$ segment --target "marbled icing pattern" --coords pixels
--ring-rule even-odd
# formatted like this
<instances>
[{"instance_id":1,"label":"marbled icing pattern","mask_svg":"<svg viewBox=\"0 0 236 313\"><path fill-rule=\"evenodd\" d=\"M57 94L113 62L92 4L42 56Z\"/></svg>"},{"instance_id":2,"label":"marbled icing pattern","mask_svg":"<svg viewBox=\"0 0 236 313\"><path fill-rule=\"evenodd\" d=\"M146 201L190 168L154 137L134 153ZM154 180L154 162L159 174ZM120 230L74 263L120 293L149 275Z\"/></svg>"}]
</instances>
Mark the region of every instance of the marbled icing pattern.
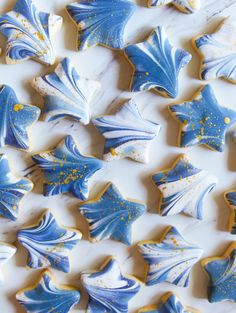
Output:
<instances>
[{"instance_id":1,"label":"marbled icing pattern","mask_svg":"<svg viewBox=\"0 0 236 313\"><path fill-rule=\"evenodd\" d=\"M50 266L56 269L67 273L70 271L70 267L68 254L74 247L78 243L82 236L80 232L74 229L64 228L59 225L50 211L46 211L41 218L37 225L31 225L27 227L23 228L18 231L17 237L19 242L27 249L29 254L27 263L29 267L36 269L41 268L45 268Z\"/></svg>"},{"instance_id":2,"label":"marbled icing pattern","mask_svg":"<svg viewBox=\"0 0 236 313\"><path fill-rule=\"evenodd\" d=\"M226 192L225 195L225 199L231 210L231 211L230 226L229 224L231 234L236 235L236 190L232 190L234 191Z\"/></svg>"},{"instance_id":3,"label":"marbled icing pattern","mask_svg":"<svg viewBox=\"0 0 236 313\"><path fill-rule=\"evenodd\" d=\"M47 65L52 65L55 61L55 57L52 42L52 37L60 28L62 24L62 18L56 15L52 15L48 13L39 12L35 6L32 0L18 0L13 10L1 16L0 17L0 32L7 38L6 57L6 62L9 64L19 63L26 60L31 59L39 61Z\"/></svg>"},{"instance_id":4,"label":"marbled icing pattern","mask_svg":"<svg viewBox=\"0 0 236 313\"><path fill-rule=\"evenodd\" d=\"M170 111L181 125L180 142L180 147L186 147L203 144L213 150L221 152L223 151L225 143L225 136L230 127L236 122L236 111L225 107L220 106L214 94L214 92L210 85L206 85L199 90L192 101L186 102L182 104L173 105L169 106Z\"/></svg>"},{"instance_id":5,"label":"marbled icing pattern","mask_svg":"<svg viewBox=\"0 0 236 313\"><path fill-rule=\"evenodd\" d=\"M16 294L16 298L21 305L23 306L27 313L68 313L80 300L80 291L70 286L60 285L56 283L54 278L48 270L44 271L37 285L29 287L20 291Z\"/></svg>"},{"instance_id":6,"label":"marbled icing pattern","mask_svg":"<svg viewBox=\"0 0 236 313\"><path fill-rule=\"evenodd\" d=\"M236 39L236 21L235 17L229 17L224 20L220 25L216 32L212 34L203 35L193 39L193 44L197 51L200 55L202 60L201 65L200 74L200 78L204 80L209 80L217 78L223 78L236 84L236 47L235 43Z\"/></svg>"},{"instance_id":7,"label":"marbled icing pattern","mask_svg":"<svg viewBox=\"0 0 236 313\"><path fill-rule=\"evenodd\" d=\"M70 192L76 197L82 200L87 200L89 192L88 187L88 179L97 171L103 167L103 162L96 158L82 155L79 151L73 138L69 134L60 142L54 150L41 153L32 157L33 159L43 171L45 176L44 191L44 196L50 196L63 193Z\"/></svg>"},{"instance_id":8,"label":"marbled icing pattern","mask_svg":"<svg viewBox=\"0 0 236 313\"><path fill-rule=\"evenodd\" d=\"M184 213L198 219L203 219L203 206L204 200L207 195L215 186L218 180L215 176L209 174L207 171L199 169L193 166L186 155L180 155L174 164L171 169L161 171L154 175L153 176L153 180L160 191L162 196L160 203L159 211L162 216L175 215L180 213Z\"/></svg>"},{"instance_id":9,"label":"marbled icing pattern","mask_svg":"<svg viewBox=\"0 0 236 313\"><path fill-rule=\"evenodd\" d=\"M16 251L16 247L10 244L2 242L0 242L0 288L3 285L4 279L1 269L1 266L5 263L14 255Z\"/></svg>"},{"instance_id":10,"label":"marbled icing pattern","mask_svg":"<svg viewBox=\"0 0 236 313\"><path fill-rule=\"evenodd\" d=\"M221 257L214 257L203 260L202 265L208 275L210 280L208 288L208 299L210 303L225 301L229 301L236 302L236 242L233 242L229 247L225 254Z\"/></svg>"},{"instance_id":11,"label":"marbled icing pattern","mask_svg":"<svg viewBox=\"0 0 236 313\"><path fill-rule=\"evenodd\" d=\"M102 313L106 312L115 313L128 313L128 303L131 298L140 290L141 285L138 280L131 276L126 276L121 273L119 265L115 258L109 258L108 259L100 271L88 272L84 272L81 274L81 278L83 285L89 296L89 301L88 305L87 312L92 313Z\"/></svg>"},{"instance_id":12,"label":"marbled icing pattern","mask_svg":"<svg viewBox=\"0 0 236 313\"><path fill-rule=\"evenodd\" d=\"M100 88L100 83L80 77L76 69L69 58L64 58L58 65L53 73L45 76L35 78L31 83L34 89L42 95L45 101L44 112L43 111L45 120L50 121L56 120L65 117L69 117L79 121L84 124L88 124L90 119L90 112L89 105L95 96L95 95Z\"/></svg>"},{"instance_id":13,"label":"marbled icing pattern","mask_svg":"<svg viewBox=\"0 0 236 313\"><path fill-rule=\"evenodd\" d=\"M134 100L130 100L121 107L121 108L115 115L111 115L99 117L92 120L93 123L99 131L105 138L104 157L105 162L128 157L142 163L147 163L149 159L149 146L158 134L161 128L159 124L143 119Z\"/></svg>"},{"instance_id":14,"label":"marbled icing pattern","mask_svg":"<svg viewBox=\"0 0 236 313\"><path fill-rule=\"evenodd\" d=\"M153 89L165 97L176 98L178 94L178 78L180 70L188 64L191 59L191 55L186 51L172 47L170 43L164 28L159 26L151 34L145 42L127 46L124 50L127 57L134 68L134 72L131 87L131 91L143 91Z\"/></svg>"},{"instance_id":15,"label":"marbled icing pattern","mask_svg":"<svg viewBox=\"0 0 236 313\"><path fill-rule=\"evenodd\" d=\"M129 200L124 199L115 185L110 183L106 187L102 194L96 200L83 203L80 209L81 214L85 217L89 224L90 236L91 240L96 242L97 241L108 239L111 239L123 242L124 244L131 245L132 241L132 237L131 235L133 222L141 216L145 212L146 206L143 204Z\"/></svg>"},{"instance_id":16,"label":"marbled icing pattern","mask_svg":"<svg viewBox=\"0 0 236 313\"><path fill-rule=\"evenodd\" d=\"M148 0L148 3L150 7L157 6L161 6L169 4L173 4L175 6L181 11L185 13L193 13L200 9L201 5L201 0Z\"/></svg>"},{"instance_id":17,"label":"marbled icing pattern","mask_svg":"<svg viewBox=\"0 0 236 313\"><path fill-rule=\"evenodd\" d=\"M67 11L77 26L79 32L77 45L79 50L83 50L100 44L115 49L122 49L124 45L124 29L129 19L134 12L136 6L133 1L129 0L84 0L67 5Z\"/></svg>"},{"instance_id":18,"label":"marbled icing pattern","mask_svg":"<svg viewBox=\"0 0 236 313\"><path fill-rule=\"evenodd\" d=\"M20 202L25 195L30 192L33 187L33 183L29 179L18 177L13 174L10 169L8 160L6 156L0 154L0 174L1 172L0 179L0 217L1 217L15 221L17 220L19 213L19 206Z\"/></svg>"},{"instance_id":19,"label":"marbled icing pattern","mask_svg":"<svg viewBox=\"0 0 236 313\"><path fill-rule=\"evenodd\" d=\"M40 109L34 106L26 104L20 104L14 91L12 88L6 85L2 85L0 88L0 147L9 146L20 149L25 150L29 150L29 141L28 128L34 123L38 120L40 113Z\"/></svg>"}]
</instances>

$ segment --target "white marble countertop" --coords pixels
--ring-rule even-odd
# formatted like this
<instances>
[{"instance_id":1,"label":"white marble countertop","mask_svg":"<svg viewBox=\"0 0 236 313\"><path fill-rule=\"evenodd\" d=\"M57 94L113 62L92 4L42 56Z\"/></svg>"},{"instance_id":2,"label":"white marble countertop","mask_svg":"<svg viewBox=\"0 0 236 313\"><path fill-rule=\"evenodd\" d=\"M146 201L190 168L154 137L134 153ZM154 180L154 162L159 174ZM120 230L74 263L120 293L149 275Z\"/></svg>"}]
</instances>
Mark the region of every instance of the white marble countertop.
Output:
<instances>
[{"instance_id":1,"label":"white marble countertop","mask_svg":"<svg viewBox=\"0 0 236 313\"><path fill-rule=\"evenodd\" d=\"M33 164L29 154L8 148L0 151L7 154L15 172L33 180L35 184L34 190L24 198L19 220L15 223L0 221L0 241L15 242L17 230L24 224L34 222L45 208L50 208L63 225L76 227L83 232L83 240L76 246L71 255L72 270L70 274L63 274L57 271L53 271L59 282L71 284L80 287L79 275L82 270L98 268L108 255L115 255L120 262L123 272L135 275L144 280L144 263L135 246L139 240L159 238L166 225L175 225L188 241L195 243L204 249L204 257L221 255L235 238L226 231L229 217L229 210L223 198L223 192L235 187L236 177L235 144L228 138L224 153L213 152L208 149L198 146L186 149L177 148L178 124L168 115L167 106L172 100L163 98L151 92L144 92L133 94L127 91L131 76L131 68L121 52L115 52L102 47L96 47L80 53L75 50L76 29L65 12L65 6L70 0L34 0L40 9L62 15L64 19L63 30L55 37L55 45L58 61L66 55L71 58L82 76L99 80L103 87L92 107L92 115L114 112L126 99L134 97L144 117L154 120L162 125L162 130L152 146L150 164L144 165L127 159L106 164L104 169L96 174L90 183L91 198L101 190L106 182L111 181L115 183L124 196L146 202L149 211L134 224L133 234L134 244L131 248L115 241L106 241L95 244L88 243L87 226L78 210L78 200L70 195L60 195L46 198L42 194L42 176ZM188 100L203 83L197 79L199 60L191 45L191 38L199 34L213 31L222 18L231 14L236 15L236 0L211 0L203 1L203 9L194 15L185 15L170 7L149 9L145 7L147 0L137 0L139 7L129 22L126 33L128 43L142 41L156 25L164 25L174 46L186 48L193 56L193 60L180 74L180 92L177 101ZM200 221L181 215L164 218L156 214L159 194L151 179L151 175L159 170L170 166L178 154L184 152L188 153L195 165L217 175L219 179L218 185L205 201L205 219ZM181 288L165 283L149 287L143 286L140 292L130 302L129 312L133 312L145 305L158 303L160 296L167 291L175 291L185 304L199 309L203 313L236 313L236 305L230 302L210 304L206 299L207 277L198 263L192 271L189 288ZM33 126L32 131L33 152L51 148L66 134L73 135L81 147L82 152L102 157L103 139L94 127L90 125L86 127L78 123L67 120L48 123L40 121ZM27 252L20 245L17 253L4 267L6 278L4 287L0 289L0 313L24 312L15 300L15 293L20 289L36 282L40 271L25 269ZM8 84L14 88L21 102L42 106L42 98L34 92L29 83L32 78L46 73L51 70L33 61L29 61L18 65L6 66L3 54L0 58L0 84ZM211 83L220 103L224 106L236 108L235 98L236 86L222 80L216 80ZM0 0L0 15L13 7L15 0ZM87 297L82 291L82 302L71 312L85 312ZM4 48L4 40L1 35L0 46Z\"/></svg>"}]
</instances>

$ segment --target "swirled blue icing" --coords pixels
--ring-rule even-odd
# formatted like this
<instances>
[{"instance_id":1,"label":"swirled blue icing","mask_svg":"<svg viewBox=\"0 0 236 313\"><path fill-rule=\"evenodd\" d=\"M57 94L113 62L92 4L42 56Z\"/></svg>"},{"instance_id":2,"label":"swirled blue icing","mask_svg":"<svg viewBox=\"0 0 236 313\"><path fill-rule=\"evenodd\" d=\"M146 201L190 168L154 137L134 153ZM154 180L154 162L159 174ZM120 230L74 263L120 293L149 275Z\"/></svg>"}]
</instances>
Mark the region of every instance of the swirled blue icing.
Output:
<instances>
[{"instance_id":1,"label":"swirled blue icing","mask_svg":"<svg viewBox=\"0 0 236 313\"><path fill-rule=\"evenodd\" d=\"M0 147L3 147L7 145L20 149L27 150L29 149L29 142L28 129L31 125L37 121L40 114L40 109L34 106L26 104L20 104L15 93L13 89L6 85L2 85L0 88Z\"/></svg>"},{"instance_id":2,"label":"swirled blue icing","mask_svg":"<svg viewBox=\"0 0 236 313\"><path fill-rule=\"evenodd\" d=\"M19 242L26 248L29 254L28 261L28 266L35 269L48 267L50 266L56 269L67 273L70 271L70 267L68 254L80 240L82 236L80 232L74 229L64 228L59 225L50 211L46 211L42 217L37 225L32 225L24 228L18 231L17 237Z\"/></svg>"},{"instance_id":3,"label":"swirled blue icing","mask_svg":"<svg viewBox=\"0 0 236 313\"><path fill-rule=\"evenodd\" d=\"M34 59L39 61L48 65L54 64L55 58L51 40L54 33L62 26L62 17L38 11L32 0L18 0L13 10L1 16L0 17L0 31L7 39L6 56L6 60L9 64L21 62L30 59Z\"/></svg>"},{"instance_id":4,"label":"swirled blue icing","mask_svg":"<svg viewBox=\"0 0 236 313\"><path fill-rule=\"evenodd\" d=\"M1 172L0 179L0 217L12 220L13 221L17 220L19 213L19 206L20 202L25 195L30 192L33 187L33 183L28 179L15 176L11 171L9 165L6 155L0 155L0 174Z\"/></svg>"},{"instance_id":5,"label":"swirled blue icing","mask_svg":"<svg viewBox=\"0 0 236 313\"><path fill-rule=\"evenodd\" d=\"M189 282L190 273L192 268L199 260L203 252L199 247L190 243L186 242L175 227L169 227L160 241L143 241L138 244L139 250L148 266L148 270L146 278L146 284L149 286L164 282L168 282L183 287L187 287Z\"/></svg>"},{"instance_id":6,"label":"swirled blue icing","mask_svg":"<svg viewBox=\"0 0 236 313\"><path fill-rule=\"evenodd\" d=\"M54 150L34 155L32 158L44 172L45 179L44 188L44 195L49 196L67 192L71 192L76 197L82 200L86 200L88 197L88 180L95 172L102 168L103 164L99 159L93 157L85 156L80 153L72 136L68 135L60 142Z\"/></svg>"},{"instance_id":7,"label":"swirled blue icing","mask_svg":"<svg viewBox=\"0 0 236 313\"><path fill-rule=\"evenodd\" d=\"M171 46L164 28L159 26L151 34L145 42L127 46L124 50L126 55L134 68L134 71L131 88L132 91L143 91L153 89L162 95L167 97L174 98L178 96L178 78L180 70L190 62L191 56L188 52L181 49L177 49Z\"/></svg>"},{"instance_id":8,"label":"swirled blue icing","mask_svg":"<svg viewBox=\"0 0 236 313\"><path fill-rule=\"evenodd\" d=\"M115 258L109 258L99 272L85 272L81 274L81 278L83 285L89 296L89 301L88 305L87 312L94 313L102 313L106 312L117 313L128 313L128 304L129 300L137 294L140 289L141 285L138 280L131 276L125 276L121 273L119 265Z\"/></svg>"},{"instance_id":9,"label":"swirled blue icing","mask_svg":"<svg viewBox=\"0 0 236 313\"><path fill-rule=\"evenodd\" d=\"M203 219L203 206L204 200L207 195L215 186L218 181L216 177L203 170L197 168L192 165L186 155L180 155L177 159L172 168L167 170L158 172L157 174L153 175L153 180L162 194L159 210L161 215L164 216L179 214L181 212L198 219Z\"/></svg>"},{"instance_id":10,"label":"swirled blue icing","mask_svg":"<svg viewBox=\"0 0 236 313\"><path fill-rule=\"evenodd\" d=\"M216 151L222 152L225 144L225 135L228 130L236 121L236 111L220 106L214 94L214 92L210 85L206 85L200 89L198 93L193 100L182 104L172 105L169 108L171 112L181 125L180 144L181 147L186 147L203 144Z\"/></svg>"},{"instance_id":11,"label":"swirled blue icing","mask_svg":"<svg viewBox=\"0 0 236 313\"><path fill-rule=\"evenodd\" d=\"M200 9L201 5L201 0L148 0L149 5L150 7L157 6L162 6L168 4L172 4L178 8L181 11L185 13L193 13Z\"/></svg>"},{"instance_id":12,"label":"swirled blue icing","mask_svg":"<svg viewBox=\"0 0 236 313\"><path fill-rule=\"evenodd\" d=\"M90 236L92 241L98 241L106 239L111 239L123 242L125 244L130 245L132 242L131 229L133 222L137 219L144 213L145 209L145 205L140 203L131 201L124 199L117 188L114 184L109 184L102 193L97 200L87 202L83 203L80 209L81 214L85 217L89 224Z\"/></svg>"},{"instance_id":13,"label":"swirled blue icing","mask_svg":"<svg viewBox=\"0 0 236 313\"><path fill-rule=\"evenodd\" d=\"M161 128L159 124L143 119L134 100L130 100L124 104L120 110L115 115L111 115L99 117L92 120L93 123L106 139L104 150L104 160L109 161L128 157L140 162L147 163L149 158L149 154L148 152L150 144L155 138L159 132Z\"/></svg>"},{"instance_id":14,"label":"swirled blue icing","mask_svg":"<svg viewBox=\"0 0 236 313\"><path fill-rule=\"evenodd\" d=\"M16 298L28 313L47 313L51 312L64 313L68 313L80 300L80 291L70 286L60 285L54 282L55 279L49 271L44 271L37 285L24 289L16 293Z\"/></svg>"},{"instance_id":15,"label":"swirled blue icing","mask_svg":"<svg viewBox=\"0 0 236 313\"><path fill-rule=\"evenodd\" d=\"M77 26L79 34L78 37L78 49L81 50L100 44L116 49L122 49L124 45L124 29L129 19L134 12L136 6L132 1L128 0L84 0L67 5L67 11Z\"/></svg>"},{"instance_id":16,"label":"swirled blue icing","mask_svg":"<svg viewBox=\"0 0 236 313\"><path fill-rule=\"evenodd\" d=\"M64 58L58 65L53 73L45 76L35 78L32 82L33 88L41 94L45 98L44 116L47 121L51 121L66 117L74 118L84 124L88 124L90 119L90 113L89 104L94 97L100 86L98 82L80 77L77 72L70 59Z\"/></svg>"},{"instance_id":17,"label":"swirled blue icing","mask_svg":"<svg viewBox=\"0 0 236 313\"><path fill-rule=\"evenodd\" d=\"M231 234L232 234L236 235L236 190L228 192L225 193L225 199L229 206L232 212L232 218L230 218L230 230Z\"/></svg>"},{"instance_id":18,"label":"swirled blue icing","mask_svg":"<svg viewBox=\"0 0 236 313\"><path fill-rule=\"evenodd\" d=\"M4 242L0 242L0 267L4 264L5 263L14 255L16 251L16 247L10 244ZM0 269L0 288L3 285L4 279L1 269L1 267Z\"/></svg>"}]
</instances>

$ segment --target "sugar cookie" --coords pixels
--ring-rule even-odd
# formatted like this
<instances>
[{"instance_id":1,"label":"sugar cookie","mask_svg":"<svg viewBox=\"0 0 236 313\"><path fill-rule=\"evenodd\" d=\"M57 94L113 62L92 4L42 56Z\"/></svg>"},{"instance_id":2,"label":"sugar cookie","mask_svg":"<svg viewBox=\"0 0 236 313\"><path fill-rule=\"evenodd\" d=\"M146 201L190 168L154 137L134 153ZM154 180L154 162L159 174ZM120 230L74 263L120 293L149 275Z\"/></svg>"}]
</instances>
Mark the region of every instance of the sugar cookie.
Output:
<instances>
[{"instance_id":1,"label":"sugar cookie","mask_svg":"<svg viewBox=\"0 0 236 313\"><path fill-rule=\"evenodd\" d=\"M201 0L148 0L148 5L149 7L162 6L169 4L172 4L182 12L187 13L194 13L201 8Z\"/></svg>"},{"instance_id":2,"label":"sugar cookie","mask_svg":"<svg viewBox=\"0 0 236 313\"><path fill-rule=\"evenodd\" d=\"M10 259L16 252L16 247L10 244L4 242L0 242L0 267ZM0 286L2 286L4 281L4 279L1 269L0 271Z\"/></svg>"},{"instance_id":3,"label":"sugar cookie","mask_svg":"<svg viewBox=\"0 0 236 313\"><path fill-rule=\"evenodd\" d=\"M229 224L229 232L230 230L231 234L234 234L235 236L236 232L236 190L231 190L233 191L229 191L224 194L225 200L230 208L231 210L231 214Z\"/></svg>"}]
</instances>

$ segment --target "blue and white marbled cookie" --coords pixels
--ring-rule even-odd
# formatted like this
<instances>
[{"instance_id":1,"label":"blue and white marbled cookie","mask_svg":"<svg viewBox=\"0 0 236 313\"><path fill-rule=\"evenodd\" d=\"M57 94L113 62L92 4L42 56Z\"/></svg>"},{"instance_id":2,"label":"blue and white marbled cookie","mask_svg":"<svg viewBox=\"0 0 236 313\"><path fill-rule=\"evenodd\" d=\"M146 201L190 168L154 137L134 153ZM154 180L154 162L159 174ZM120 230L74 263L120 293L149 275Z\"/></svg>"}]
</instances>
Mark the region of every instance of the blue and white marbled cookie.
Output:
<instances>
[{"instance_id":1,"label":"blue and white marbled cookie","mask_svg":"<svg viewBox=\"0 0 236 313\"><path fill-rule=\"evenodd\" d=\"M178 79L180 70L188 64L192 58L190 54L186 51L172 47L165 31L163 27L159 26L153 31L146 41L136 44L127 46L124 50L126 56L134 68L134 72L131 87L131 91L143 91L153 89L163 96L173 98L177 97L179 88Z\"/></svg>"},{"instance_id":2,"label":"blue and white marbled cookie","mask_svg":"<svg viewBox=\"0 0 236 313\"><path fill-rule=\"evenodd\" d=\"M57 222L51 212L48 209L42 216L37 224L28 226L23 228L19 230L17 236L18 240L27 250L29 254L27 263L29 267L36 269L41 268L45 268L50 266L58 270L68 273L70 270L70 266L68 254L81 239L82 235L78 230L70 228L61 227Z\"/></svg>"},{"instance_id":3,"label":"blue and white marbled cookie","mask_svg":"<svg viewBox=\"0 0 236 313\"><path fill-rule=\"evenodd\" d=\"M231 214L229 224L229 232L230 230L231 234L236 235L236 190L233 190L226 192L224 195L225 200L230 208L231 210Z\"/></svg>"},{"instance_id":4,"label":"blue and white marbled cookie","mask_svg":"<svg viewBox=\"0 0 236 313\"><path fill-rule=\"evenodd\" d=\"M76 69L69 58L64 58L58 65L53 73L40 77L35 78L31 83L34 89L44 97L45 101L44 111L43 111L45 120L50 121L56 120L65 117L69 117L78 120L84 124L88 124L90 119L90 113L89 104L94 98L97 92L100 88L100 84L96 81L91 80L80 77Z\"/></svg>"},{"instance_id":5,"label":"blue and white marbled cookie","mask_svg":"<svg viewBox=\"0 0 236 313\"><path fill-rule=\"evenodd\" d=\"M75 22L79 32L77 44L79 50L83 50L100 44L115 49L122 49L124 45L124 29L129 19L132 15L136 7L133 1L129 0L79 0L81 1L67 5L67 10L73 21Z\"/></svg>"},{"instance_id":6,"label":"blue and white marbled cookie","mask_svg":"<svg viewBox=\"0 0 236 313\"><path fill-rule=\"evenodd\" d=\"M185 155L180 155L171 168L157 173L152 177L154 182L157 186L161 193L161 199L159 207L159 211L162 216L175 215L181 213L191 216L198 219L203 219L203 204L206 196L215 186L219 180L214 176L209 174L207 171L196 168L190 162L189 158Z\"/></svg>"},{"instance_id":7,"label":"blue and white marbled cookie","mask_svg":"<svg viewBox=\"0 0 236 313\"><path fill-rule=\"evenodd\" d=\"M80 292L75 288L70 286L64 285L60 285L55 282L55 279L50 272L46 269L41 276L39 282L35 285L24 289L16 293L16 298L26 311L28 313L47 313L51 312L60 313L68 313L80 300Z\"/></svg>"},{"instance_id":8,"label":"blue and white marbled cookie","mask_svg":"<svg viewBox=\"0 0 236 313\"><path fill-rule=\"evenodd\" d=\"M99 117L92 120L93 123L106 140L104 150L104 161L111 161L128 157L142 163L147 163L149 158L149 149L150 145L160 131L160 125L151 121L143 119L134 100L127 101L116 114Z\"/></svg>"},{"instance_id":9,"label":"blue and white marbled cookie","mask_svg":"<svg viewBox=\"0 0 236 313\"><path fill-rule=\"evenodd\" d=\"M4 242L0 242L0 288L3 285L4 279L1 269L2 265L4 265L15 253L17 249L16 248L16 247L10 244Z\"/></svg>"},{"instance_id":10,"label":"blue and white marbled cookie","mask_svg":"<svg viewBox=\"0 0 236 313\"><path fill-rule=\"evenodd\" d=\"M76 197L82 200L86 200L88 197L88 179L97 171L103 167L103 162L96 158L88 156L85 156L80 153L72 136L68 135L58 144L54 150L47 152L43 152L37 155L34 155L32 158L44 172L45 179L44 188L44 195L47 196L70 192Z\"/></svg>"},{"instance_id":11,"label":"blue and white marbled cookie","mask_svg":"<svg viewBox=\"0 0 236 313\"><path fill-rule=\"evenodd\" d=\"M9 64L19 63L29 59L33 59L41 62L47 65L52 65L55 61L55 57L52 42L52 36L62 27L62 17L38 11L32 0L18 0L12 11L0 16L0 32L7 38L6 57L6 62Z\"/></svg>"},{"instance_id":12,"label":"blue and white marbled cookie","mask_svg":"<svg viewBox=\"0 0 236 313\"><path fill-rule=\"evenodd\" d=\"M148 0L148 6L150 7L159 6L163 6L168 4L172 4L176 7L181 11L185 13L194 13L201 8L201 0Z\"/></svg>"},{"instance_id":13,"label":"blue and white marbled cookie","mask_svg":"<svg viewBox=\"0 0 236 313\"><path fill-rule=\"evenodd\" d=\"M129 300L137 294L141 287L141 283L135 278L131 276L127 276L122 274L118 263L116 259L110 256L105 263L99 271L83 272L81 276L82 283L89 296L89 301L88 305L87 312L94 313L101 313L105 312L118 313L128 313L128 304Z\"/></svg>"}]
</instances>

